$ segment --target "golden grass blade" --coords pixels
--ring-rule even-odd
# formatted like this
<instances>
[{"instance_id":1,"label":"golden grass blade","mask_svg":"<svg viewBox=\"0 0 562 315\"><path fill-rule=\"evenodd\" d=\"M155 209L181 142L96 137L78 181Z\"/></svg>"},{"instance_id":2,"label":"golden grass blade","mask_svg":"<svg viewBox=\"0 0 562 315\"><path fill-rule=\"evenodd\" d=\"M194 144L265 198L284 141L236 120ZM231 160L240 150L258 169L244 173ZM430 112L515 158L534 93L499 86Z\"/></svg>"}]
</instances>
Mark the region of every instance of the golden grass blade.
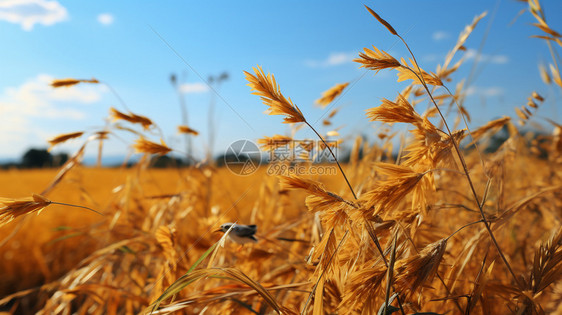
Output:
<instances>
[{"instance_id":1,"label":"golden grass blade","mask_svg":"<svg viewBox=\"0 0 562 315\"><path fill-rule=\"evenodd\" d=\"M391 255L389 259L386 277L386 278L385 301L383 314L387 314L387 310L389 309L389 302L390 294L394 279L394 267L396 259L396 247L397 239L398 235L395 235L392 246L391 251Z\"/></svg>"},{"instance_id":2,"label":"golden grass blade","mask_svg":"<svg viewBox=\"0 0 562 315\"><path fill-rule=\"evenodd\" d=\"M546 69L546 68L543 63L540 63L538 66L540 75L543 82L548 85L549 84L552 82L552 77L551 79L550 75Z\"/></svg>"},{"instance_id":3,"label":"golden grass blade","mask_svg":"<svg viewBox=\"0 0 562 315\"><path fill-rule=\"evenodd\" d=\"M558 70L554 65L550 64L549 63L549 67L551 72L551 77L554 82L560 87L562 87L562 78L559 71Z\"/></svg>"},{"instance_id":4,"label":"golden grass blade","mask_svg":"<svg viewBox=\"0 0 562 315\"><path fill-rule=\"evenodd\" d=\"M376 12L366 5L364 5L367 10L382 24L388 29L391 34L398 36L398 35L394 28L385 20L380 17Z\"/></svg>"},{"instance_id":5,"label":"golden grass blade","mask_svg":"<svg viewBox=\"0 0 562 315\"><path fill-rule=\"evenodd\" d=\"M165 226L163 225L158 228L155 235L156 240L161 248L165 258L166 258L169 269L168 274L174 274L176 270L178 260L178 256L175 247L177 241L176 238L176 229L173 227Z\"/></svg>"},{"instance_id":6,"label":"golden grass blade","mask_svg":"<svg viewBox=\"0 0 562 315\"><path fill-rule=\"evenodd\" d=\"M36 212L38 214L46 207L50 205L52 202L46 198L40 195L34 194L30 197L17 199L7 198L0 198L0 227L1 227L18 217L21 216Z\"/></svg>"},{"instance_id":7,"label":"golden grass blade","mask_svg":"<svg viewBox=\"0 0 562 315\"><path fill-rule=\"evenodd\" d=\"M188 270L184 275L179 278L171 285L153 302L145 310L146 314L150 308L150 313L158 309L161 303L168 298L176 294L191 283L204 275L199 272L195 270L215 249L219 245L220 241L215 243L204 252Z\"/></svg>"},{"instance_id":8,"label":"golden grass blade","mask_svg":"<svg viewBox=\"0 0 562 315\"><path fill-rule=\"evenodd\" d=\"M47 187L41 193L42 195L46 195L59 184L66 175L77 165L79 165L83 158L86 145L88 142L87 140L76 153L62 166L60 170L55 177Z\"/></svg>"},{"instance_id":9,"label":"golden grass blade","mask_svg":"<svg viewBox=\"0 0 562 315\"><path fill-rule=\"evenodd\" d=\"M466 309L469 314L474 308L478 302L481 298L484 291L489 280L492 279L492 272L495 264L494 260L488 267L485 272L479 274L475 282L474 288L470 296L470 302Z\"/></svg>"},{"instance_id":10,"label":"golden grass blade","mask_svg":"<svg viewBox=\"0 0 562 315\"><path fill-rule=\"evenodd\" d=\"M161 303L168 298L176 294L195 281L203 278L220 276L243 283L254 289L257 293L263 297L267 304L273 308L278 314L287 313L286 309L280 306L272 295L260 284L254 281L242 272L233 268L211 268L207 269L197 269L187 273L174 282L162 295L145 310L145 313L150 313L158 308Z\"/></svg>"},{"instance_id":11,"label":"golden grass blade","mask_svg":"<svg viewBox=\"0 0 562 315\"><path fill-rule=\"evenodd\" d=\"M80 137L85 133L81 131L81 132L68 133L59 135L48 140L49 144L50 144L49 151L56 145L64 142L68 140Z\"/></svg>"},{"instance_id":12,"label":"golden grass blade","mask_svg":"<svg viewBox=\"0 0 562 315\"><path fill-rule=\"evenodd\" d=\"M548 34L554 38L561 38L562 36L561 34L552 29L548 26L544 24L536 23L534 23L530 24L538 28L544 32Z\"/></svg>"},{"instance_id":13,"label":"golden grass blade","mask_svg":"<svg viewBox=\"0 0 562 315\"><path fill-rule=\"evenodd\" d=\"M217 243L218 246L215 246L214 250L212 252L207 264L207 268L211 268L212 267L219 249L220 248L224 248L228 235L230 234L234 226L235 225L231 225L229 229L225 232L224 232L222 236Z\"/></svg>"},{"instance_id":14,"label":"golden grass blade","mask_svg":"<svg viewBox=\"0 0 562 315\"><path fill-rule=\"evenodd\" d=\"M364 47L364 51L359 53L359 58L354 59L353 61L361 64L360 68L363 67L377 72L383 69L391 69L400 67L402 65L396 59L389 54L385 52L378 49L377 47L373 46L373 50Z\"/></svg>"},{"instance_id":15,"label":"golden grass blade","mask_svg":"<svg viewBox=\"0 0 562 315\"><path fill-rule=\"evenodd\" d=\"M137 153L153 154L164 155L172 151L172 149L168 147L167 146L165 142L161 139L161 144L156 143L145 139L146 138L140 137L142 138L137 139L133 147Z\"/></svg>"},{"instance_id":16,"label":"golden grass blade","mask_svg":"<svg viewBox=\"0 0 562 315\"><path fill-rule=\"evenodd\" d=\"M348 82L346 83L337 84L326 91L322 93L322 97L316 100L315 104L319 105L322 108L324 108L328 105L337 97L338 97L349 84Z\"/></svg>"},{"instance_id":17,"label":"golden grass blade","mask_svg":"<svg viewBox=\"0 0 562 315\"><path fill-rule=\"evenodd\" d=\"M562 228L558 228L557 230L553 231L550 238L539 246L535 253L535 257L531 276L532 282L532 290L535 295L543 291L552 284L562 279Z\"/></svg>"},{"instance_id":18,"label":"golden grass blade","mask_svg":"<svg viewBox=\"0 0 562 315\"><path fill-rule=\"evenodd\" d=\"M405 196L413 190L426 173L415 172L411 167L385 163L375 163L376 166L380 173L388 175L388 179L378 181L375 188L364 194L361 199L365 204L365 211L370 211L374 209L374 213L364 213L368 216L382 213L386 214L396 208L403 200Z\"/></svg>"},{"instance_id":19,"label":"golden grass blade","mask_svg":"<svg viewBox=\"0 0 562 315\"><path fill-rule=\"evenodd\" d=\"M54 80L51 82L51 86L55 88L64 87L68 87L79 84L80 83L89 83L96 84L100 82L97 79L93 78L89 80L85 79L76 79L69 78L65 79L58 79Z\"/></svg>"},{"instance_id":20,"label":"golden grass blade","mask_svg":"<svg viewBox=\"0 0 562 315\"><path fill-rule=\"evenodd\" d=\"M533 91L531 97L541 102L545 101L544 100L544 98L539 94L535 91Z\"/></svg>"},{"instance_id":21,"label":"golden grass blade","mask_svg":"<svg viewBox=\"0 0 562 315\"><path fill-rule=\"evenodd\" d=\"M484 12L474 18L471 24L466 26L464 30L460 34L454 47L447 55L442 69L447 69L457 51L462 49L465 43L469 36L475 28L480 20L486 16L488 12L484 11Z\"/></svg>"},{"instance_id":22,"label":"golden grass blade","mask_svg":"<svg viewBox=\"0 0 562 315\"><path fill-rule=\"evenodd\" d=\"M397 82L400 82L411 79L414 84L422 85L425 83L420 80L419 72L421 72L421 77L426 84L430 84L436 86L441 86L444 84L439 77L434 73L428 73L419 67L414 60L410 59L411 66L401 57L401 66L397 68L398 74L397 72L398 78ZM417 71L418 67L420 71Z\"/></svg>"},{"instance_id":23,"label":"golden grass blade","mask_svg":"<svg viewBox=\"0 0 562 315\"><path fill-rule=\"evenodd\" d=\"M245 71L246 80L250 83L246 84L251 87L252 94L260 96L263 103L269 107L267 113L270 115L282 115L286 116L284 119L284 123L291 123L306 122L305 118L299 108L293 104L291 100L284 97L280 90L279 86L276 82L272 73L265 74L260 66L253 68L255 75Z\"/></svg>"},{"instance_id":24,"label":"golden grass blade","mask_svg":"<svg viewBox=\"0 0 562 315\"><path fill-rule=\"evenodd\" d=\"M316 287L314 294L313 315L324 315L324 309L323 305L324 299L323 300L324 290L324 285L325 279L323 278L321 279L320 279L318 284Z\"/></svg>"},{"instance_id":25,"label":"golden grass blade","mask_svg":"<svg viewBox=\"0 0 562 315\"><path fill-rule=\"evenodd\" d=\"M416 125L421 125L422 121L422 117L418 114L416 112L411 104L399 93L397 99L395 102L385 99L382 100L382 105L366 110L367 117L372 121L380 121L390 123L408 123Z\"/></svg>"},{"instance_id":26,"label":"golden grass blade","mask_svg":"<svg viewBox=\"0 0 562 315\"><path fill-rule=\"evenodd\" d=\"M496 132L500 130L503 126L511 121L511 117L504 117L499 119L493 120L480 127L476 129L471 131L472 141L468 146L469 146L473 144L479 140L487 133L491 131L492 132Z\"/></svg>"},{"instance_id":27,"label":"golden grass blade","mask_svg":"<svg viewBox=\"0 0 562 315\"><path fill-rule=\"evenodd\" d=\"M396 279L395 284L398 291L410 295L413 293L424 283L431 280L436 273L446 249L447 241L445 238L428 245L418 254L400 262L396 272Z\"/></svg>"},{"instance_id":28,"label":"golden grass blade","mask_svg":"<svg viewBox=\"0 0 562 315\"><path fill-rule=\"evenodd\" d=\"M341 210L346 207L356 208L356 205L344 199L340 196L334 193L328 191L319 183L311 180L305 179L293 175L291 176L279 176L281 189L299 189L304 190L311 194L311 195L307 197L305 202L309 211L313 212L330 210L335 211Z\"/></svg>"},{"instance_id":29,"label":"golden grass blade","mask_svg":"<svg viewBox=\"0 0 562 315\"><path fill-rule=\"evenodd\" d=\"M494 223L494 230L498 229L499 227L508 222L510 218L511 218L525 206L538 197L544 194L549 192L558 191L562 190L562 186L556 185L558 186L553 186L544 188L539 191L529 195L522 199L512 204L503 212L495 219L490 221Z\"/></svg>"},{"instance_id":30,"label":"golden grass blade","mask_svg":"<svg viewBox=\"0 0 562 315\"><path fill-rule=\"evenodd\" d=\"M195 130L190 128L190 127L184 125L180 125L179 127L178 125L178 132L181 133L186 134L190 134L195 136L199 135L199 132Z\"/></svg>"},{"instance_id":31,"label":"golden grass blade","mask_svg":"<svg viewBox=\"0 0 562 315\"><path fill-rule=\"evenodd\" d=\"M331 119L332 118L339 112L340 108L339 107L337 108L333 108L335 109L331 110L327 117L327 119Z\"/></svg>"},{"instance_id":32,"label":"golden grass blade","mask_svg":"<svg viewBox=\"0 0 562 315\"><path fill-rule=\"evenodd\" d=\"M365 302L369 300L372 297L379 297L382 293L382 286L388 269L382 264L373 265L372 263L366 263L349 276L349 278L344 295L339 307L341 309L345 308L351 310L361 310Z\"/></svg>"},{"instance_id":33,"label":"golden grass blade","mask_svg":"<svg viewBox=\"0 0 562 315\"><path fill-rule=\"evenodd\" d=\"M110 109L110 113L113 118L114 121L119 120L123 120L136 124L141 124L145 130L148 130L153 124L153 123L149 118L129 112L129 114L127 114L123 113L112 107Z\"/></svg>"}]
</instances>

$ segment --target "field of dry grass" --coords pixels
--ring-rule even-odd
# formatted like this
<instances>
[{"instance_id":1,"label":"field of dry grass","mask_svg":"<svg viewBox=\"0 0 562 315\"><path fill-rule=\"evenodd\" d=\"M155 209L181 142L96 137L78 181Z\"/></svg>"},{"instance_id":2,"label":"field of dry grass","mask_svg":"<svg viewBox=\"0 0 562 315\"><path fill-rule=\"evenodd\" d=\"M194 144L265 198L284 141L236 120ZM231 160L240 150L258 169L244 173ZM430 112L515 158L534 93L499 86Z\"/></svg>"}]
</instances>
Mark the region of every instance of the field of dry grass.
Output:
<instances>
[{"instance_id":1,"label":"field of dry grass","mask_svg":"<svg viewBox=\"0 0 562 315\"><path fill-rule=\"evenodd\" d=\"M112 125L95 133L73 132L50 140L53 146L70 139L84 138L84 146L59 170L11 170L0 173L0 296L0 310L8 313L71 314L270 314L562 314L562 125L547 121L549 132L537 138L523 128L541 109L543 98L537 93L530 94L525 106L514 109L521 121L504 117L468 131L464 121L470 119L470 109L464 106L465 91L461 82L452 93L446 86L463 61L452 62L455 55L465 52L464 42L485 15L479 15L466 28L439 68L425 72L412 55L399 59L373 46L360 52L354 62L368 70L396 72L398 80L412 83L404 90L367 110L365 118L377 123L408 125L408 139L397 149L389 132L381 133L376 145L358 137L347 144L352 147L349 162L330 164L338 173L332 176L281 174L271 177L266 164L247 177L204 162L188 168L149 169L151 157L174 150L155 137L157 126L147 117L111 108ZM301 110L285 95L273 75L258 67L245 73L251 92L260 97L271 115L282 115L290 126L314 129ZM80 165L84 151L104 146L102 141L121 132L139 135L133 147L145 157L132 168L87 168ZM225 222L258 225L257 243L240 246L216 229ZM555 49L562 44L558 33L548 27L539 3L531 0L528 7L544 40ZM332 145L323 141L326 136L317 132L319 147L307 147L299 162L283 161L283 166L326 167L312 162L319 151L329 152ZM265 151L297 145L293 138L277 135L259 141ZM562 89L557 59L554 55L549 70L542 73L545 83ZM317 103L326 107L349 85L340 83L324 93ZM407 42L378 13L367 7L367 13L407 47ZM64 79L53 82L53 88L70 88L76 84L98 84L97 80ZM490 138L501 131L507 139L487 154ZM198 133L185 125L180 130L195 137ZM429 110L422 112L420 103L429 104Z\"/></svg>"}]
</instances>

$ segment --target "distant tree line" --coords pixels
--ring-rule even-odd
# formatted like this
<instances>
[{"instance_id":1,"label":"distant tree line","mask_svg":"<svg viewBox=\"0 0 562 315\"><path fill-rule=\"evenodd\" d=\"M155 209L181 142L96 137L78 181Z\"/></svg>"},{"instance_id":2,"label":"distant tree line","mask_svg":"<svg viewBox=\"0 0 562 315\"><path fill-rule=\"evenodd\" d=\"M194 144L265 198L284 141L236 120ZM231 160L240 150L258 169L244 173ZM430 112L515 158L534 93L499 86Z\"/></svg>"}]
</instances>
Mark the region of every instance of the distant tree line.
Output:
<instances>
[{"instance_id":1,"label":"distant tree line","mask_svg":"<svg viewBox=\"0 0 562 315\"><path fill-rule=\"evenodd\" d=\"M61 166L69 160L69 155L65 153L52 154L46 149L31 148L24 153L19 162L12 162L0 164L0 169L19 168L25 169L34 168L56 168ZM172 168L193 166L196 162L187 160L167 155L165 156L153 157L150 167L155 168ZM490 138L486 146L483 151L486 153L494 153L509 137L509 133L506 127L505 127ZM237 155L230 153L224 153L215 157L214 162L216 166L221 167L225 166L225 163L234 162L244 162L249 158L245 155ZM550 135L536 131L533 138L528 141L530 146L533 141L537 143L539 158L547 158L548 154L544 148L544 144ZM338 159L342 163L348 163L350 159L350 150L344 150ZM263 156L261 161L255 160L257 164L269 163ZM132 167L135 163L131 161L125 166ZM360 159L363 155L363 151L360 147L359 154ZM111 165L114 166L120 166L123 164ZM472 147L467 149L472 150Z\"/></svg>"},{"instance_id":2,"label":"distant tree line","mask_svg":"<svg viewBox=\"0 0 562 315\"><path fill-rule=\"evenodd\" d=\"M68 154L64 153L52 154L46 149L31 148L24 153L19 162L10 162L0 165L0 167L4 169L11 168L50 168L62 166L69 158Z\"/></svg>"}]
</instances>

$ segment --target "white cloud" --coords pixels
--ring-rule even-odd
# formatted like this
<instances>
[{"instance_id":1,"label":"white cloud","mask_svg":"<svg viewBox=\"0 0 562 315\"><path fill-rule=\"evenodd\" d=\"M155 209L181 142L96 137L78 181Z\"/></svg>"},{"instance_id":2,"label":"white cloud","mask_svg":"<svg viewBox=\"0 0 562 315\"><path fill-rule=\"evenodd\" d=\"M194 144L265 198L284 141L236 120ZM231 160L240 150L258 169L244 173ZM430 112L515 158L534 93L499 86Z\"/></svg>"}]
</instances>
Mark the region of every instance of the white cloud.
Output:
<instances>
[{"instance_id":1,"label":"white cloud","mask_svg":"<svg viewBox=\"0 0 562 315\"><path fill-rule=\"evenodd\" d=\"M471 95L476 95L488 97L499 96L504 95L505 92L503 88L495 86L491 87L480 87L472 86L467 89L466 94L470 96Z\"/></svg>"},{"instance_id":2,"label":"white cloud","mask_svg":"<svg viewBox=\"0 0 562 315\"><path fill-rule=\"evenodd\" d=\"M425 62L434 62L439 60L440 56L436 54L429 54L422 56L422 60Z\"/></svg>"},{"instance_id":3,"label":"white cloud","mask_svg":"<svg viewBox=\"0 0 562 315\"><path fill-rule=\"evenodd\" d=\"M320 60L306 60L305 65L309 67L327 67L339 65L346 63L352 62L352 60L359 55L355 52L348 53L350 52L335 52L330 54L326 59Z\"/></svg>"},{"instance_id":4,"label":"white cloud","mask_svg":"<svg viewBox=\"0 0 562 315\"><path fill-rule=\"evenodd\" d=\"M112 14L108 13L103 13L98 15L97 20L100 24L105 25L109 25L113 24L114 20L114 16Z\"/></svg>"},{"instance_id":5,"label":"white cloud","mask_svg":"<svg viewBox=\"0 0 562 315\"><path fill-rule=\"evenodd\" d=\"M2 0L0 3L0 19L11 23L20 24L23 29L27 31L31 31L35 24L41 24L47 26L66 20L68 16L67 10L58 1L38 0Z\"/></svg>"},{"instance_id":6,"label":"white cloud","mask_svg":"<svg viewBox=\"0 0 562 315\"><path fill-rule=\"evenodd\" d=\"M482 54L478 57L480 62L496 64L507 64L509 61L509 57L506 55L492 55ZM468 49L465 53L465 57L467 60L474 59L477 57L478 53L475 49Z\"/></svg>"},{"instance_id":7,"label":"white cloud","mask_svg":"<svg viewBox=\"0 0 562 315\"><path fill-rule=\"evenodd\" d=\"M450 37L450 35L448 32L440 30L441 31L435 31L432 35L432 39L435 41L440 41L446 39Z\"/></svg>"},{"instance_id":8,"label":"white cloud","mask_svg":"<svg viewBox=\"0 0 562 315\"><path fill-rule=\"evenodd\" d=\"M203 93L209 91L209 87L206 84L202 83L185 83L180 86L180 92L187 94L198 93Z\"/></svg>"},{"instance_id":9,"label":"white cloud","mask_svg":"<svg viewBox=\"0 0 562 315\"><path fill-rule=\"evenodd\" d=\"M49 84L53 79L51 75L41 74L15 87L9 87L0 92L0 134L4 135L0 140L1 151L2 155L18 155L31 144L39 144L46 145L47 135L52 135L53 131L45 129L45 121L53 120L53 126L59 118L68 121L79 121L86 118L86 114L78 104L89 104L99 101L105 88L99 85L79 85L66 88L52 88Z\"/></svg>"}]
</instances>

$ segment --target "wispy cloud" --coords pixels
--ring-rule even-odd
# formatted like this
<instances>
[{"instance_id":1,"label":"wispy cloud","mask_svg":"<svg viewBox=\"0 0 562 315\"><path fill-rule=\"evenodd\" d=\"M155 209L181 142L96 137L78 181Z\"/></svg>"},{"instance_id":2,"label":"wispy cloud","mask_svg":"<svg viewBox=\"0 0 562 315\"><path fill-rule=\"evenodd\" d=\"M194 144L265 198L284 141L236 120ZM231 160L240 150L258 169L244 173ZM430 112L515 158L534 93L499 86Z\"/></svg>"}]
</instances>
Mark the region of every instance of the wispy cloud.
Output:
<instances>
[{"instance_id":1,"label":"wispy cloud","mask_svg":"<svg viewBox=\"0 0 562 315\"><path fill-rule=\"evenodd\" d=\"M505 94L505 90L503 88L495 86L489 87L482 87L472 86L467 89L466 94L470 96L471 95L476 95L483 96L487 97L500 96Z\"/></svg>"},{"instance_id":2,"label":"wispy cloud","mask_svg":"<svg viewBox=\"0 0 562 315\"><path fill-rule=\"evenodd\" d=\"M38 0L2 0L0 3L0 19L11 23L20 24L23 29L27 31L31 31L35 24L41 24L47 26L66 20L68 16L67 10L58 1Z\"/></svg>"},{"instance_id":3,"label":"wispy cloud","mask_svg":"<svg viewBox=\"0 0 562 315\"><path fill-rule=\"evenodd\" d=\"M86 113L76 104L90 104L100 100L105 88L99 85L80 85L67 88L54 89L49 84L53 79L51 75L42 74L30 79L18 86L6 88L0 92L0 134L6 135L0 138L0 146L4 155L16 155L32 142L45 143L46 135L52 135L53 131L42 128L38 122L47 119L82 120L86 118Z\"/></svg>"},{"instance_id":4,"label":"wispy cloud","mask_svg":"<svg viewBox=\"0 0 562 315\"><path fill-rule=\"evenodd\" d=\"M202 83L185 83L180 86L180 92L185 93L183 94L203 93L209 91L209 87L206 84Z\"/></svg>"},{"instance_id":5,"label":"wispy cloud","mask_svg":"<svg viewBox=\"0 0 562 315\"><path fill-rule=\"evenodd\" d=\"M441 57L440 55L436 54L427 54L422 56L422 60L425 62L433 62L438 61Z\"/></svg>"},{"instance_id":6,"label":"wispy cloud","mask_svg":"<svg viewBox=\"0 0 562 315\"><path fill-rule=\"evenodd\" d=\"M435 31L432 35L432 39L435 41L440 41L446 39L447 39L451 36L450 35L447 31L439 30L440 31Z\"/></svg>"},{"instance_id":7,"label":"wispy cloud","mask_svg":"<svg viewBox=\"0 0 562 315\"><path fill-rule=\"evenodd\" d=\"M306 60L305 65L309 67L326 67L335 66L343 64L352 62L353 59L357 57L357 52L333 52L326 58L322 60Z\"/></svg>"},{"instance_id":8,"label":"wispy cloud","mask_svg":"<svg viewBox=\"0 0 562 315\"><path fill-rule=\"evenodd\" d=\"M108 13L102 13L97 16L97 20L100 24L108 26L109 25L113 24L114 20L114 16L112 14Z\"/></svg>"},{"instance_id":9,"label":"wispy cloud","mask_svg":"<svg viewBox=\"0 0 562 315\"><path fill-rule=\"evenodd\" d=\"M495 55L482 54L478 57L480 62L496 64L506 64L509 62L509 58L507 55L503 55L499 54ZM477 58L478 52L474 49L468 49L465 54L465 58L468 60Z\"/></svg>"}]
</instances>

